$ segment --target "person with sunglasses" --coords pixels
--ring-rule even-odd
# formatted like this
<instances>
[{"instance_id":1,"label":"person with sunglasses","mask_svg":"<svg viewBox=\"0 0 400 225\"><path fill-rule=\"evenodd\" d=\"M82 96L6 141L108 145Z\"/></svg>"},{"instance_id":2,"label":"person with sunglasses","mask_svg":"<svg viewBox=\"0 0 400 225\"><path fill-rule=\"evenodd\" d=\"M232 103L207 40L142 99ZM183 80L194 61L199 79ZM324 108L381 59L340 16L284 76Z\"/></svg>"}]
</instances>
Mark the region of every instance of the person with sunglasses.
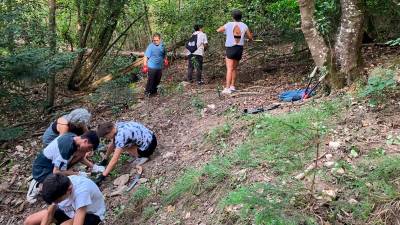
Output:
<instances>
[{"instance_id":1,"label":"person with sunglasses","mask_svg":"<svg viewBox=\"0 0 400 225\"><path fill-rule=\"evenodd\" d=\"M148 73L148 80L145 89L145 96L151 96L157 94L157 87L161 80L163 66L168 67L168 60L167 60L165 47L161 39L161 35L159 33L155 33L152 37L152 43L149 44L145 52L144 61L142 72L144 73Z\"/></svg>"}]
</instances>

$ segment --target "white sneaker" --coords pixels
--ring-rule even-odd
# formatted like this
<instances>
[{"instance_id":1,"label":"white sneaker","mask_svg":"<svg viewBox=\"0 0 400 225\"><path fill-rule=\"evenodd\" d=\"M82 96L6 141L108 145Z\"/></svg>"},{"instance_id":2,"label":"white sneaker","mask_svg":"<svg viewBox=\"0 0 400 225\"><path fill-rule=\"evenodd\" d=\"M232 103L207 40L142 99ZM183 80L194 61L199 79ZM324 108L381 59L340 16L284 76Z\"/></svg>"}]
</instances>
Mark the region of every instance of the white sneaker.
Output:
<instances>
[{"instance_id":1,"label":"white sneaker","mask_svg":"<svg viewBox=\"0 0 400 225\"><path fill-rule=\"evenodd\" d=\"M228 88L232 91L231 92L237 91L236 90L235 86L230 86L230 88Z\"/></svg>"},{"instance_id":2,"label":"white sneaker","mask_svg":"<svg viewBox=\"0 0 400 225\"><path fill-rule=\"evenodd\" d=\"M134 165L138 166L142 165L148 161L150 159L146 157L138 157L140 158L136 158L132 163Z\"/></svg>"},{"instance_id":3,"label":"white sneaker","mask_svg":"<svg viewBox=\"0 0 400 225\"><path fill-rule=\"evenodd\" d=\"M232 92L230 88L226 88L220 93L225 94L231 94Z\"/></svg>"},{"instance_id":4,"label":"white sneaker","mask_svg":"<svg viewBox=\"0 0 400 225\"><path fill-rule=\"evenodd\" d=\"M32 179L28 189L27 196L27 201L32 204L36 202L37 200L37 198L40 192L39 183L34 179Z\"/></svg>"}]
</instances>

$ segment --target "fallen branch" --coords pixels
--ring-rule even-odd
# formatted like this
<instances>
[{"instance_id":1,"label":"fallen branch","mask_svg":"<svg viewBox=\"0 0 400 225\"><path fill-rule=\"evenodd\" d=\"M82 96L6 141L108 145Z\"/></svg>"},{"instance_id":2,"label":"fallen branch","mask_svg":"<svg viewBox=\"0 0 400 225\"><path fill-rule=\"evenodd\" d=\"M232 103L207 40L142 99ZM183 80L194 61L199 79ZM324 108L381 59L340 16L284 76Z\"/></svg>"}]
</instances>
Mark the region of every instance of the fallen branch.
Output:
<instances>
[{"instance_id":1,"label":"fallen branch","mask_svg":"<svg viewBox=\"0 0 400 225\"><path fill-rule=\"evenodd\" d=\"M231 97L235 97L243 95L264 95L264 93L256 92L237 92L239 93L232 94Z\"/></svg>"}]
</instances>

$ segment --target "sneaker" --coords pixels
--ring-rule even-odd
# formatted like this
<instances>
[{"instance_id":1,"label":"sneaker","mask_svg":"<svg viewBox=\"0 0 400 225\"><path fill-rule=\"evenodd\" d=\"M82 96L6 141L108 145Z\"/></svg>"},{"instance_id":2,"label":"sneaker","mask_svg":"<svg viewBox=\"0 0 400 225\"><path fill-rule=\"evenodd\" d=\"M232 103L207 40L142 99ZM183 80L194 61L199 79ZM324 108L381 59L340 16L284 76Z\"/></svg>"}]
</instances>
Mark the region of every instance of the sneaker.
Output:
<instances>
[{"instance_id":1,"label":"sneaker","mask_svg":"<svg viewBox=\"0 0 400 225\"><path fill-rule=\"evenodd\" d=\"M230 88L229 88L232 92L236 91L236 90L235 86L230 86Z\"/></svg>"},{"instance_id":2,"label":"sneaker","mask_svg":"<svg viewBox=\"0 0 400 225\"><path fill-rule=\"evenodd\" d=\"M36 202L38 197L40 193L39 183L34 179L32 179L28 189L27 196L27 201L32 204Z\"/></svg>"},{"instance_id":3,"label":"sneaker","mask_svg":"<svg viewBox=\"0 0 400 225\"><path fill-rule=\"evenodd\" d=\"M230 88L226 88L220 93L223 94L231 94L232 92Z\"/></svg>"},{"instance_id":4,"label":"sneaker","mask_svg":"<svg viewBox=\"0 0 400 225\"><path fill-rule=\"evenodd\" d=\"M142 165L148 161L150 159L146 157L138 157L140 158L136 158L132 163L134 165L138 166Z\"/></svg>"},{"instance_id":5,"label":"sneaker","mask_svg":"<svg viewBox=\"0 0 400 225\"><path fill-rule=\"evenodd\" d=\"M197 84L200 85L204 85L205 84L204 81L200 80L202 81L198 81Z\"/></svg>"}]
</instances>

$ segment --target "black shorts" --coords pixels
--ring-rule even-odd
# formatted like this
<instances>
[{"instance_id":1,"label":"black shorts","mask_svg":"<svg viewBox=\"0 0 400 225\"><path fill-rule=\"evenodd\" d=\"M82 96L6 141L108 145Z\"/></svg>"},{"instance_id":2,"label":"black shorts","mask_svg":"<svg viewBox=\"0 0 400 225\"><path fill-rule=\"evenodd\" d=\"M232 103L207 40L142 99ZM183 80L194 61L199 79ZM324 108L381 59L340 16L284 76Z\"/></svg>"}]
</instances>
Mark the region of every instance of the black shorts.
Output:
<instances>
[{"instance_id":1,"label":"black shorts","mask_svg":"<svg viewBox=\"0 0 400 225\"><path fill-rule=\"evenodd\" d=\"M237 45L230 47L226 47L226 57L229 59L237 60L237 61L241 60L243 52L243 46L239 45Z\"/></svg>"},{"instance_id":2,"label":"black shorts","mask_svg":"<svg viewBox=\"0 0 400 225\"><path fill-rule=\"evenodd\" d=\"M153 137L152 140L150 144L147 148L146 150L142 151L138 149L138 153L139 157L145 157L147 158L153 154L155 149L156 149L157 145L157 140L155 135L153 133Z\"/></svg>"},{"instance_id":3,"label":"black shorts","mask_svg":"<svg viewBox=\"0 0 400 225\"><path fill-rule=\"evenodd\" d=\"M54 216L54 218L56 221L56 225L58 225L68 220L73 219L69 217L60 209L56 209ZM84 225L98 225L101 221L99 217L99 216L92 214L89 213L85 215Z\"/></svg>"}]
</instances>

